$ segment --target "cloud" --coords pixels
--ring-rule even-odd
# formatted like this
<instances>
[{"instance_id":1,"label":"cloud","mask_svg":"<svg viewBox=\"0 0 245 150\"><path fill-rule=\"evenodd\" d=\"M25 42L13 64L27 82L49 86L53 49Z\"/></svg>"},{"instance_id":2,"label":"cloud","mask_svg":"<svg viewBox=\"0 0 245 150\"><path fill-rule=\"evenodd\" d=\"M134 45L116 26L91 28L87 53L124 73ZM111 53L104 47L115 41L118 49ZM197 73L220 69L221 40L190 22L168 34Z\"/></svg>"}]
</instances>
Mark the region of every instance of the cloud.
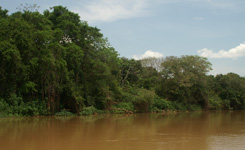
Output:
<instances>
[{"instance_id":1,"label":"cloud","mask_svg":"<svg viewBox=\"0 0 245 150\"><path fill-rule=\"evenodd\" d=\"M199 55L204 56L202 57L213 58L231 58L235 59L239 57L244 57L245 55L245 43L243 43L238 46L227 51L223 50L221 50L218 52L217 53L212 51L212 50L206 48L199 50L198 51Z\"/></svg>"},{"instance_id":2,"label":"cloud","mask_svg":"<svg viewBox=\"0 0 245 150\"><path fill-rule=\"evenodd\" d=\"M76 9L76 13L77 11L81 17L82 20L85 20L91 23L92 22L100 22L98 21L109 22L114 21L120 19L125 19L142 16L146 15L149 13L145 10L148 6L148 0L91 0L82 8Z\"/></svg>"},{"instance_id":3,"label":"cloud","mask_svg":"<svg viewBox=\"0 0 245 150\"><path fill-rule=\"evenodd\" d=\"M199 17L194 17L193 20L195 20L200 21L204 19L205 18Z\"/></svg>"},{"instance_id":4,"label":"cloud","mask_svg":"<svg viewBox=\"0 0 245 150\"><path fill-rule=\"evenodd\" d=\"M140 59L152 57L159 58L163 57L163 54L162 54L158 52L154 52L150 50L148 50L142 55L135 55L132 57L136 60L140 60Z\"/></svg>"},{"instance_id":5,"label":"cloud","mask_svg":"<svg viewBox=\"0 0 245 150\"><path fill-rule=\"evenodd\" d=\"M156 6L168 4L179 3L200 3L208 5L209 7L218 8L223 8L228 9L226 8L239 9L236 7L239 3L227 0L193 0L91 0L89 1L76 2L76 6L73 7L73 11L78 13L81 17L82 20L86 20L90 23L101 22L110 22L115 21L121 19L126 19L151 15L151 13L156 13L158 12L154 9L151 8L156 8ZM203 20L203 18L201 17L194 17L193 20Z\"/></svg>"},{"instance_id":6,"label":"cloud","mask_svg":"<svg viewBox=\"0 0 245 150\"><path fill-rule=\"evenodd\" d=\"M235 1L221 0L207 0L208 4L215 8L229 9L233 9L237 8L238 3Z\"/></svg>"}]
</instances>

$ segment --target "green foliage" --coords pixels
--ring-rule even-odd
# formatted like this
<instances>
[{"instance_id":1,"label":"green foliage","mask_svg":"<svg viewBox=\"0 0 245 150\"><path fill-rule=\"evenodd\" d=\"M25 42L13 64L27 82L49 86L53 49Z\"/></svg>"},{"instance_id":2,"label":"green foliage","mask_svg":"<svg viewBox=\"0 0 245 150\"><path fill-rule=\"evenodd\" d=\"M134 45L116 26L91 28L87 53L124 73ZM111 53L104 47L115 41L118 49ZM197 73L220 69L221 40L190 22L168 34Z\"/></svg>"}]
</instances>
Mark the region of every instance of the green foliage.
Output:
<instances>
[{"instance_id":1,"label":"green foliage","mask_svg":"<svg viewBox=\"0 0 245 150\"><path fill-rule=\"evenodd\" d=\"M110 45L108 41L103 35L98 28L89 26L86 22L81 21L79 16L62 6L56 6L49 10L46 10L43 15L36 11L37 5L26 5L23 9L19 7L20 11L9 16L7 15L7 11L0 9L1 28L0 33L0 58L1 62L0 67L0 96L6 99L13 93L24 99L24 103L33 101L35 99L39 99L46 104L47 111L52 114L60 110L60 106L77 113L80 112L83 106L87 106L94 105L99 108L105 108L107 101L118 97L119 92L117 77L119 74L119 60L117 52Z\"/></svg>"},{"instance_id":2,"label":"green foliage","mask_svg":"<svg viewBox=\"0 0 245 150\"><path fill-rule=\"evenodd\" d=\"M73 113L78 113L86 115L96 113L102 113L113 105L117 108L139 112L145 112L161 110L197 110L201 108L222 109L245 109L245 78L232 73L226 75L208 76L205 74L211 69L211 65L206 58L195 56L168 57L160 59L150 58L139 60L120 58L118 53L110 44L97 27L89 26L86 21L81 21L79 15L70 11L66 7L60 6L56 6L46 11L42 14L37 11L38 5L26 5L17 12L9 15L7 10L0 9L0 98L0 116L13 115L45 115L50 114L69 115L69 112L63 111L56 113L62 109L69 110Z\"/></svg>"},{"instance_id":3,"label":"green foliage","mask_svg":"<svg viewBox=\"0 0 245 150\"><path fill-rule=\"evenodd\" d=\"M153 112L155 112L163 110L167 110L172 109L171 102L161 98L157 96L155 96L154 101L151 106L150 110Z\"/></svg>"},{"instance_id":4,"label":"green foliage","mask_svg":"<svg viewBox=\"0 0 245 150\"><path fill-rule=\"evenodd\" d=\"M42 115L46 115L48 114L47 110L45 106L45 103L41 101L35 100L28 102L24 102L22 98L15 95L11 95L5 102L3 99L0 99L0 113L12 116L31 116Z\"/></svg>"},{"instance_id":5,"label":"green foliage","mask_svg":"<svg viewBox=\"0 0 245 150\"><path fill-rule=\"evenodd\" d=\"M0 117L4 117L8 116L8 112L9 106L6 101L3 101L5 100L0 98Z\"/></svg>"},{"instance_id":6,"label":"green foliage","mask_svg":"<svg viewBox=\"0 0 245 150\"><path fill-rule=\"evenodd\" d=\"M23 87L23 92L26 93L33 93L37 92L36 88L34 87L38 86L33 82L30 81L26 83L25 84Z\"/></svg>"},{"instance_id":7,"label":"green foliage","mask_svg":"<svg viewBox=\"0 0 245 150\"><path fill-rule=\"evenodd\" d=\"M175 101L171 102L171 104L172 108L171 106L172 110L178 110L183 111L187 110L186 105L183 105L185 104L178 102ZM190 104L189 103L189 105L190 105Z\"/></svg>"},{"instance_id":8,"label":"green foliage","mask_svg":"<svg viewBox=\"0 0 245 150\"><path fill-rule=\"evenodd\" d=\"M91 115L97 113L98 110L93 106L89 106L91 107L87 107L83 108L81 112L80 111L80 115Z\"/></svg>"},{"instance_id":9,"label":"green foliage","mask_svg":"<svg viewBox=\"0 0 245 150\"><path fill-rule=\"evenodd\" d=\"M230 100L222 100L218 95L214 95L210 97L209 100L209 109L218 110L225 109L229 109L230 107Z\"/></svg>"},{"instance_id":10,"label":"green foliage","mask_svg":"<svg viewBox=\"0 0 245 150\"><path fill-rule=\"evenodd\" d=\"M245 102L244 104L245 96L245 78L239 76L239 75L233 73L229 73L226 75L218 75L215 77L209 77L210 83L210 90L211 95L217 95L215 96L211 96L210 101L211 106L214 105L214 110L216 106L221 106L221 109L230 109L228 108L236 109L244 109Z\"/></svg>"},{"instance_id":11,"label":"green foliage","mask_svg":"<svg viewBox=\"0 0 245 150\"><path fill-rule=\"evenodd\" d=\"M115 105L116 108L124 109L128 111L132 111L133 113L134 109L134 106L132 102L121 102Z\"/></svg>"},{"instance_id":12,"label":"green foliage","mask_svg":"<svg viewBox=\"0 0 245 150\"><path fill-rule=\"evenodd\" d=\"M191 104L193 105L188 105L187 108L187 110L194 111L198 111L202 110L202 107L201 106L196 104ZM186 110L185 108L184 110Z\"/></svg>"},{"instance_id":13,"label":"green foliage","mask_svg":"<svg viewBox=\"0 0 245 150\"><path fill-rule=\"evenodd\" d=\"M155 94L153 91L151 91L144 89L138 89L137 91L137 95L135 96L135 100L133 101L134 107L137 112L149 112L150 106L153 103Z\"/></svg>"},{"instance_id":14,"label":"green foliage","mask_svg":"<svg viewBox=\"0 0 245 150\"><path fill-rule=\"evenodd\" d=\"M161 112L163 110L175 110L184 111L188 110L193 111L197 111L202 109L200 105L194 104L185 104L175 101L170 101L163 99L158 96L156 96L153 103L150 108L150 111L153 112Z\"/></svg>"},{"instance_id":15,"label":"green foliage","mask_svg":"<svg viewBox=\"0 0 245 150\"><path fill-rule=\"evenodd\" d=\"M170 57L166 57L163 61L161 65L162 66L161 71L162 78L160 86L156 89L156 93L160 96L164 98L168 99L172 101L178 101L179 103L190 104L195 104L200 105L205 108L207 104L207 94L206 90L207 88L207 84L206 73L211 70L211 66L210 62L208 62L206 58L201 57L197 56L183 56L179 58L172 56Z\"/></svg>"},{"instance_id":16,"label":"green foliage","mask_svg":"<svg viewBox=\"0 0 245 150\"><path fill-rule=\"evenodd\" d=\"M218 110L223 108L221 107L223 107L221 98L216 95L214 97L213 95L210 99L209 97L209 108L211 109L213 109Z\"/></svg>"},{"instance_id":17,"label":"green foliage","mask_svg":"<svg viewBox=\"0 0 245 150\"><path fill-rule=\"evenodd\" d=\"M61 111L56 113L55 115L58 116L70 116L75 115L71 112L66 110L61 110Z\"/></svg>"},{"instance_id":18,"label":"green foliage","mask_svg":"<svg viewBox=\"0 0 245 150\"><path fill-rule=\"evenodd\" d=\"M120 67L121 73L120 71L121 78L120 76L121 84L122 87L127 86L137 86L137 82L141 79L140 78L142 72L142 68L143 69L141 64L140 61L137 61L133 59L122 58L121 60Z\"/></svg>"}]
</instances>

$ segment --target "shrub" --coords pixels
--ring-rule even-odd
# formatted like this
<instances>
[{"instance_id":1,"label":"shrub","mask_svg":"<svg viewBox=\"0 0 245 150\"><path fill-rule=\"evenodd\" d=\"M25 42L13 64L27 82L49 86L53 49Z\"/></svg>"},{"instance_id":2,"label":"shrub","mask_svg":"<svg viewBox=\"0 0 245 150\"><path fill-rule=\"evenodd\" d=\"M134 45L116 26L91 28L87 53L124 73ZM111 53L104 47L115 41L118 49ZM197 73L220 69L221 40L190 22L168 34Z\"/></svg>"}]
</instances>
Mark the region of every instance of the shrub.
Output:
<instances>
[{"instance_id":1,"label":"shrub","mask_svg":"<svg viewBox=\"0 0 245 150\"><path fill-rule=\"evenodd\" d=\"M122 102L117 104L116 103L116 108L119 108L124 109L130 111L134 111L134 106L132 102Z\"/></svg>"},{"instance_id":2,"label":"shrub","mask_svg":"<svg viewBox=\"0 0 245 150\"><path fill-rule=\"evenodd\" d=\"M144 89L139 89L138 92L137 96L135 96L135 99L133 103L134 107L137 112L149 112L150 107L151 105L154 101L154 99L155 93L152 91Z\"/></svg>"},{"instance_id":3,"label":"shrub","mask_svg":"<svg viewBox=\"0 0 245 150\"><path fill-rule=\"evenodd\" d=\"M168 101L157 96L155 96L154 100L151 106L150 107L150 111L153 112L158 112L162 110L167 110L171 108L171 102Z\"/></svg>"},{"instance_id":4,"label":"shrub","mask_svg":"<svg viewBox=\"0 0 245 150\"><path fill-rule=\"evenodd\" d=\"M230 100L224 99L226 100L222 100L223 109L230 109L231 105L230 107Z\"/></svg>"},{"instance_id":5,"label":"shrub","mask_svg":"<svg viewBox=\"0 0 245 150\"><path fill-rule=\"evenodd\" d=\"M158 98L158 97L154 99L153 106L156 107L161 110L170 109L170 107L171 103L168 101L164 99Z\"/></svg>"},{"instance_id":6,"label":"shrub","mask_svg":"<svg viewBox=\"0 0 245 150\"><path fill-rule=\"evenodd\" d=\"M0 99L0 117L6 117L8 113L8 109L9 105L2 99Z\"/></svg>"},{"instance_id":7,"label":"shrub","mask_svg":"<svg viewBox=\"0 0 245 150\"><path fill-rule=\"evenodd\" d=\"M91 114L97 113L97 109L93 106L89 106L91 107L87 107L83 108L81 112L80 111L80 115L93 115Z\"/></svg>"},{"instance_id":8,"label":"shrub","mask_svg":"<svg viewBox=\"0 0 245 150\"><path fill-rule=\"evenodd\" d=\"M58 116L70 116L75 115L69 111L68 111L64 109L65 110L61 110L61 111L56 113L55 115Z\"/></svg>"},{"instance_id":9,"label":"shrub","mask_svg":"<svg viewBox=\"0 0 245 150\"><path fill-rule=\"evenodd\" d=\"M153 112L160 112L162 110L179 110L181 111L190 110L192 111L201 110L201 106L195 104L193 105L186 105L182 103L174 101L169 101L161 98L157 96L156 95L154 101L150 107L150 111Z\"/></svg>"},{"instance_id":10,"label":"shrub","mask_svg":"<svg viewBox=\"0 0 245 150\"><path fill-rule=\"evenodd\" d=\"M122 102L131 102L135 100L135 93L133 93L134 91L133 90L129 91L125 90L122 94Z\"/></svg>"},{"instance_id":11,"label":"shrub","mask_svg":"<svg viewBox=\"0 0 245 150\"><path fill-rule=\"evenodd\" d=\"M188 108L187 109L191 111L197 111L202 110L201 106L196 104L191 104L193 105L188 105Z\"/></svg>"},{"instance_id":12,"label":"shrub","mask_svg":"<svg viewBox=\"0 0 245 150\"><path fill-rule=\"evenodd\" d=\"M134 102L134 106L136 111L139 112L149 112L149 107L150 105L148 101L142 100L138 100Z\"/></svg>"},{"instance_id":13,"label":"shrub","mask_svg":"<svg viewBox=\"0 0 245 150\"><path fill-rule=\"evenodd\" d=\"M15 116L24 116L22 115L29 116L42 115L46 115L48 111L47 110L45 106L45 102L43 101L35 100L27 102L24 102L22 98L17 96L14 94L5 100L1 99L0 100L0 114L5 114L6 117L6 115Z\"/></svg>"},{"instance_id":14,"label":"shrub","mask_svg":"<svg viewBox=\"0 0 245 150\"><path fill-rule=\"evenodd\" d=\"M208 101L209 103L209 109L219 110L222 109L229 109L230 107L230 101L228 100L223 100L217 95L213 95L215 96L210 97Z\"/></svg>"},{"instance_id":15,"label":"shrub","mask_svg":"<svg viewBox=\"0 0 245 150\"><path fill-rule=\"evenodd\" d=\"M187 110L186 106L183 104L179 102L174 102L176 101L172 102L171 101L172 107L171 109L174 110L178 110L183 111Z\"/></svg>"}]
</instances>

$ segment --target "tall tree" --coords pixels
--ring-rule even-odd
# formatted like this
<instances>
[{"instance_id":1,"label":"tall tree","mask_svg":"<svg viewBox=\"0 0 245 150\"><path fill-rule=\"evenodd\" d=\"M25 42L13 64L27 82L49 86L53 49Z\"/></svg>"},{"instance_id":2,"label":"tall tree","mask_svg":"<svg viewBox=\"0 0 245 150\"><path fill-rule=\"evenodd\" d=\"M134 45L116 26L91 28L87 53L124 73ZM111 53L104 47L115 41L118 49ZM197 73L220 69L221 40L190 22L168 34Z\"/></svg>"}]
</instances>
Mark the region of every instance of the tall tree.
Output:
<instances>
[{"instance_id":1,"label":"tall tree","mask_svg":"<svg viewBox=\"0 0 245 150\"><path fill-rule=\"evenodd\" d=\"M206 82L206 74L210 69L211 71L211 65L207 60L207 59L202 57L196 56L183 56L179 58L177 57L172 56L170 57L166 57L163 62L161 71L162 77L162 83L161 85L157 91L158 94L168 99L173 101L177 101L185 103L196 104L200 104L205 107L207 106L207 101Z\"/></svg>"},{"instance_id":2,"label":"tall tree","mask_svg":"<svg viewBox=\"0 0 245 150\"><path fill-rule=\"evenodd\" d=\"M214 92L214 94L218 94L219 97L224 101L229 101L230 103L230 107L234 109L244 109L245 107L245 78L241 77L238 75L234 73L229 73L225 75L221 75L221 74L216 76L213 81L215 84L216 85L212 87L212 89Z\"/></svg>"}]
</instances>

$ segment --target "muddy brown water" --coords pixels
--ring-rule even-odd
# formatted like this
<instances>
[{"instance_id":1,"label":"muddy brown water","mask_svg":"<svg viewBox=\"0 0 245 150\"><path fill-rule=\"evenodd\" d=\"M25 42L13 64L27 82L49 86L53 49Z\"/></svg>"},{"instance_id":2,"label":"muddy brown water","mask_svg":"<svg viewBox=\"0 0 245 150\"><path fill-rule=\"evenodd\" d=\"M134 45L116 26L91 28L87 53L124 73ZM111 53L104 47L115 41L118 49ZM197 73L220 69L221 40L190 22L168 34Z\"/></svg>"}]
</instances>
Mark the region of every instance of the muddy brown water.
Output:
<instances>
[{"instance_id":1,"label":"muddy brown water","mask_svg":"<svg viewBox=\"0 0 245 150\"><path fill-rule=\"evenodd\" d=\"M205 112L183 113L169 115L155 114L144 114L122 115L101 115L93 116L71 117L39 117L9 118L0 118L0 150L245 150L245 111L223 111L221 112Z\"/></svg>"}]
</instances>

